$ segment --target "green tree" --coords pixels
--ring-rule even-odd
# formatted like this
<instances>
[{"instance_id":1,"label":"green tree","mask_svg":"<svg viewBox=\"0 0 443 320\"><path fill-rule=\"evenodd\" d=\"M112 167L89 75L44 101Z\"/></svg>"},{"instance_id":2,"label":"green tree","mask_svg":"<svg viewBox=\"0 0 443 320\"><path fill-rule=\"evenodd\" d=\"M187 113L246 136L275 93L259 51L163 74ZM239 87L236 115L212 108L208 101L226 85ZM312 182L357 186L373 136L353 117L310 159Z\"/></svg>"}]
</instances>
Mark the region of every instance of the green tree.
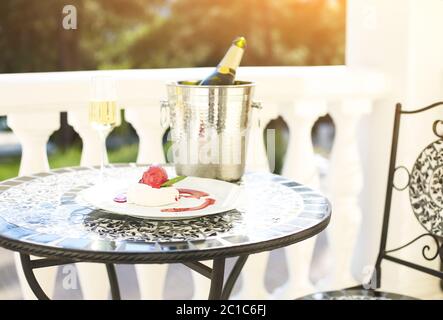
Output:
<instances>
[{"instance_id":1,"label":"green tree","mask_svg":"<svg viewBox=\"0 0 443 320\"><path fill-rule=\"evenodd\" d=\"M326 0L246 0L238 1L216 0L180 0L170 2L163 14L157 17L128 51L132 61L132 67L141 68L155 67L212 66L216 64L236 35L245 35L249 45L242 65L322 65L343 63L345 17L345 2Z\"/></svg>"},{"instance_id":2,"label":"green tree","mask_svg":"<svg viewBox=\"0 0 443 320\"><path fill-rule=\"evenodd\" d=\"M78 9L78 30L63 30L62 25L64 0L1 0L0 5L0 72L17 72L122 68L144 68L212 66L216 64L234 37L241 34L247 37L249 45L242 65L306 65L339 64L343 62L345 0L141 0L72 0L68 2Z\"/></svg>"},{"instance_id":3,"label":"green tree","mask_svg":"<svg viewBox=\"0 0 443 320\"><path fill-rule=\"evenodd\" d=\"M148 23L152 18L158 4L163 2L159 0L154 0L147 2L143 0L72 0L68 2L61 0L1 0L0 5L0 72L4 73L13 72L54 71L96 69L101 65L105 55L110 49L121 48L127 44L128 32L132 31L139 25ZM65 30L62 25L63 17L63 7L67 4L73 5L77 8L78 26L77 30Z\"/></svg>"}]
</instances>

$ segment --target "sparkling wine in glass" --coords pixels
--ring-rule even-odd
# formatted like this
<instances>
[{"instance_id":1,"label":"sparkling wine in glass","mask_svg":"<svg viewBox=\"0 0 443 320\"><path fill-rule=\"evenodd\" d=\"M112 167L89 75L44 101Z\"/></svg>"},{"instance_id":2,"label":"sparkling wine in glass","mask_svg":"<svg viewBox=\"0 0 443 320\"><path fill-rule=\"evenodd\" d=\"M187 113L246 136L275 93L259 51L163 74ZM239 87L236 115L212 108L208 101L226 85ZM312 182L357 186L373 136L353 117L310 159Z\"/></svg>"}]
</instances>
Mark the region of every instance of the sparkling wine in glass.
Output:
<instances>
[{"instance_id":1,"label":"sparkling wine in glass","mask_svg":"<svg viewBox=\"0 0 443 320\"><path fill-rule=\"evenodd\" d=\"M110 76L97 76L92 78L91 87L91 96L89 108L89 121L92 127L98 132L100 140L101 146L100 177L103 179L104 168L106 160L106 138L116 124L117 120L116 89L115 80Z\"/></svg>"}]
</instances>

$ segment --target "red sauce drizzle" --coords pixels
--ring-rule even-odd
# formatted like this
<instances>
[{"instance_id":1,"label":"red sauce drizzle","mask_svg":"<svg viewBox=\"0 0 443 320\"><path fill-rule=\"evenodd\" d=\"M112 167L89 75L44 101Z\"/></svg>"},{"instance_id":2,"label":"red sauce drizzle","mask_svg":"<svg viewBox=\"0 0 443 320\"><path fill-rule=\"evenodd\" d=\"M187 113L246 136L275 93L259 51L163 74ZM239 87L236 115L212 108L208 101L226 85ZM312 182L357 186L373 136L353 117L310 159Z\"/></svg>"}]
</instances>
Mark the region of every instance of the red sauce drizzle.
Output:
<instances>
[{"instance_id":1,"label":"red sauce drizzle","mask_svg":"<svg viewBox=\"0 0 443 320\"><path fill-rule=\"evenodd\" d=\"M166 208L161 210L161 212L177 212L194 211L203 209L209 206L209 205L213 205L215 203L215 199L210 198L206 198L204 202L201 205L193 207L177 208Z\"/></svg>"},{"instance_id":2,"label":"red sauce drizzle","mask_svg":"<svg viewBox=\"0 0 443 320\"><path fill-rule=\"evenodd\" d=\"M180 197L194 198L199 199L202 197L208 196L209 194L202 191L195 190L191 189L187 189L180 188L176 189L179 191Z\"/></svg>"}]
</instances>

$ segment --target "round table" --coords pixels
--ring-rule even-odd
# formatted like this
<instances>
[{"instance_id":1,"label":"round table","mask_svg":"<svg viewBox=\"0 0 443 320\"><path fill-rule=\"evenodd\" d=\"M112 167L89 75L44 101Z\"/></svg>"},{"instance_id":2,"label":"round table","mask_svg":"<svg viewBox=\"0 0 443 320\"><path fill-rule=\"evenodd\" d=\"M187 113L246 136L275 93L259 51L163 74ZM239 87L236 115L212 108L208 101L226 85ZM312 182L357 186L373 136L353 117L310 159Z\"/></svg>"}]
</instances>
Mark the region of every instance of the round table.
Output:
<instances>
[{"instance_id":1,"label":"round table","mask_svg":"<svg viewBox=\"0 0 443 320\"><path fill-rule=\"evenodd\" d=\"M98 167L72 167L12 179L0 183L0 246L20 253L24 274L34 294L40 299L48 299L34 275L34 269L80 262L93 262L106 264L113 299L120 299L120 294L114 264L142 264L181 263L211 279L209 299L227 299L249 255L287 246L314 236L327 227L331 214L330 202L322 195L298 183L277 175L256 172L246 173L238 183L244 187L245 201L237 209L223 213L189 220L157 221L115 214L98 209L79 199L78 192L95 184L100 174ZM109 179L140 177L147 165L125 164L115 164L105 167L105 176ZM225 258L238 257L233 269L224 281ZM212 269L200 262L213 259ZM31 259L30 254L41 258Z\"/></svg>"}]
</instances>

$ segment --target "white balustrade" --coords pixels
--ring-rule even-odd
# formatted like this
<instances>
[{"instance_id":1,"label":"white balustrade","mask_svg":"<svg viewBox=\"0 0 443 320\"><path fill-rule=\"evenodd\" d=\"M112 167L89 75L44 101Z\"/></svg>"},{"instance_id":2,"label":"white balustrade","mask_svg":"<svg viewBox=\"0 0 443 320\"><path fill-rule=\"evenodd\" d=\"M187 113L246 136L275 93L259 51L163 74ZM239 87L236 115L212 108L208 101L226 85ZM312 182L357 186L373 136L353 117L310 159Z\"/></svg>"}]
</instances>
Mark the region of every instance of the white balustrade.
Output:
<instances>
[{"instance_id":1,"label":"white balustrade","mask_svg":"<svg viewBox=\"0 0 443 320\"><path fill-rule=\"evenodd\" d=\"M140 293L141 299L146 300L160 300L164 298L164 293L165 281L167 274L168 269L167 265L154 264L152 265L135 265L137 277L139 283Z\"/></svg>"},{"instance_id":2,"label":"white balustrade","mask_svg":"<svg viewBox=\"0 0 443 320\"><path fill-rule=\"evenodd\" d=\"M283 176L296 180L313 188L318 190L319 184L319 177L315 163L314 153L311 136L312 128L317 119L325 114L326 110L326 103L324 99L302 99L296 101L291 111L291 108L284 114L284 118L289 127L290 135L289 144L283 171ZM314 292L315 288L310 280L310 267L317 237L313 237L300 243L298 243L286 248L289 277L287 284L275 293L278 298L292 298L305 295Z\"/></svg>"},{"instance_id":3,"label":"white balustrade","mask_svg":"<svg viewBox=\"0 0 443 320\"><path fill-rule=\"evenodd\" d=\"M33 113L12 113L8 115L7 122L9 126L17 136L20 141L22 148L22 157L19 174L22 175L30 174L49 170L46 148L47 142L51 134L59 129L60 117L59 112L39 112L35 109Z\"/></svg>"},{"instance_id":4,"label":"white balustrade","mask_svg":"<svg viewBox=\"0 0 443 320\"><path fill-rule=\"evenodd\" d=\"M80 136L83 142L80 166L92 166L100 164L102 155L101 153L103 148L101 140L97 131L92 128L89 122L89 111L87 107L85 108L68 112L68 122ZM108 298L110 288L106 268L103 264L81 263L76 265L78 275L78 279L82 288L83 298L89 300L103 300ZM121 124L120 114L118 111L117 116L117 125ZM107 152L104 156L104 161L106 165L108 162Z\"/></svg>"},{"instance_id":5,"label":"white balustrade","mask_svg":"<svg viewBox=\"0 0 443 320\"><path fill-rule=\"evenodd\" d=\"M256 81L257 86L254 100L263 102L263 110L252 114L246 169L251 170L273 171L273 163L268 163L265 145L263 139L263 130L272 119L282 116L289 126L290 138L282 175L318 189L318 175L311 138L312 127L318 118L326 113L328 105L337 129L337 135L332 160L333 173L330 179L330 185L334 190L331 194L334 205L331 239L337 243L354 239L360 213L357 200L360 191L361 177L358 166L358 150L354 137L359 119L367 110L371 100L379 97L385 86L384 76L366 69L341 66L325 67L246 67L239 70L238 78ZM90 79L96 73L92 72L72 72L0 75L0 115L7 115L9 125L18 136L23 147L23 153L20 175L49 170L45 148L48 136L59 127L59 113L67 110L69 123L78 132L83 142L81 165L90 166L100 162L100 145L97 136L88 124L87 110ZM118 103L125 111L125 119L133 125L139 137L138 163L161 163L165 161L162 146L162 139L165 129L160 126L160 100L165 97L165 82L183 78L199 78L209 72L210 68L188 69L125 70L107 71L117 79ZM265 288L264 282L269 253L251 255L242 274L242 286L237 298L292 298L314 291L315 287L310 281L310 268L316 237L292 246L286 249L289 277L287 283L270 295ZM104 267L96 264L77 264L84 298L106 298L110 294ZM136 267L142 299L162 299L167 269L167 265L142 265ZM194 298L205 299L208 293L209 281L193 272ZM331 247L342 268L348 268L352 247L340 252L341 246ZM45 287L53 287L54 271L43 278L40 274L48 272L43 268L37 272ZM353 189L348 191L338 184L344 178ZM340 236L344 227L349 232ZM257 127L260 117L261 127Z\"/></svg>"},{"instance_id":6,"label":"white balustrade","mask_svg":"<svg viewBox=\"0 0 443 320\"><path fill-rule=\"evenodd\" d=\"M19 175L26 175L49 170L46 148L47 142L51 134L59 128L59 113L55 112L39 112L36 109L34 113L13 113L9 114L7 119L8 125L14 132L17 136L22 146L22 157ZM53 296L55 282L57 271L57 267L50 267L52 268L38 269L35 273L41 284L48 296ZM19 254L15 253L16 268L19 278L22 291L25 299L36 299L26 280L21 265Z\"/></svg>"},{"instance_id":7,"label":"white balustrade","mask_svg":"<svg viewBox=\"0 0 443 320\"><path fill-rule=\"evenodd\" d=\"M137 163L143 164L156 163L164 163L165 161L162 142L162 138L164 134L165 128L162 128L160 122L160 100L156 105L152 107L147 106L137 107L127 107L125 111L125 119L134 126L139 138L139 147L137 159ZM136 265L136 271L140 289L141 298L145 300L158 300L163 298L164 289L168 266L159 264L157 265Z\"/></svg>"},{"instance_id":8,"label":"white balustrade","mask_svg":"<svg viewBox=\"0 0 443 320\"><path fill-rule=\"evenodd\" d=\"M68 111L68 124L72 126L79 135L83 143L82 147L82 151L80 165L85 166L95 166L100 165L101 161L102 143L99 134L97 130L93 129L89 122L89 111L87 107L85 107L79 110ZM121 119L120 112L117 112L116 117L116 126L119 126L121 123ZM104 163L108 165L108 156L106 152L104 155ZM111 133L108 131L107 136Z\"/></svg>"},{"instance_id":9,"label":"white balustrade","mask_svg":"<svg viewBox=\"0 0 443 320\"><path fill-rule=\"evenodd\" d=\"M88 300L103 300L107 299L110 295L110 287L107 273L105 265L101 264L91 263L76 263L76 269L78 273L78 278L82 291L83 299Z\"/></svg>"},{"instance_id":10,"label":"white balustrade","mask_svg":"<svg viewBox=\"0 0 443 320\"><path fill-rule=\"evenodd\" d=\"M267 124L272 120L278 117L279 114L278 105L266 102L260 102L261 106L261 109L252 109L249 132L247 139L247 146L246 165L245 170L250 171L267 171L265 172L273 171L275 163L268 163L268 155L275 156L272 152L275 146L275 136L274 132L270 131L269 132L265 131ZM269 140L266 146L263 138L265 133ZM273 149L268 152L266 147Z\"/></svg>"},{"instance_id":11,"label":"white balustrade","mask_svg":"<svg viewBox=\"0 0 443 320\"><path fill-rule=\"evenodd\" d=\"M191 271L192 278L193 280L194 290L192 299L195 300L204 300L208 298L210 287L210 280L204 276L194 271ZM200 261L204 264L212 268L212 261Z\"/></svg>"},{"instance_id":12,"label":"white balustrade","mask_svg":"<svg viewBox=\"0 0 443 320\"><path fill-rule=\"evenodd\" d=\"M261 101L262 109L258 110L256 109L252 111L250 129L247 146L246 171L273 171L275 163L268 163L268 154L272 157L276 155L273 153L275 145L275 133L271 131L269 132L264 131L267 124L272 120L278 117L279 114L278 105L266 101ZM248 256L249 257L243 268L242 277L242 284L241 291L233 298L246 299L266 299L269 295L266 289L264 279L269 257L269 251ZM268 150L266 149L263 134L268 138L267 144Z\"/></svg>"},{"instance_id":13,"label":"white balustrade","mask_svg":"<svg viewBox=\"0 0 443 320\"><path fill-rule=\"evenodd\" d=\"M135 129L139 138L139 148L138 152L137 163L145 164L152 163L164 163L165 161L162 142L162 138L166 129L161 127L160 118L160 100L156 105L152 106L136 107L128 107L125 111L125 118Z\"/></svg>"},{"instance_id":14,"label":"white balustrade","mask_svg":"<svg viewBox=\"0 0 443 320\"><path fill-rule=\"evenodd\" d=\"M331 167L329 175L329 192L334 210L334 214L331 219L330 225L327 230L333 259L334 259L332 281L329 289L333 290L352 286L357 284L351 274L351 261L360 228L361 214L359 203L359 198L363 185L363 178L357 138L359 127L359 122L362 116L370 112L372 105L370 99L357 99L349 98L342 100L340 104L333 105L329 108L329 112L335 124L336 130L334 144L331 157Z\"/></svg>"},{"instance_id":15,"label":"white balustrade","mask_svg":"<svg viewBox=\"0 0 443 320\"><path fill-rule=\"evenodd\" d=\"M79 135L83 143L82 147L82 151L80 165L85 166L90 166L99 165L101 162L101 154L102 146L100 137L97 131L90 126L89 119L89 112L87 108L85 108L82 110L68 111L68 124L72 126ZM105 154L104 159L105 163L108 163L108 156L109 155Z\"/></svg>"}]
</instances>

